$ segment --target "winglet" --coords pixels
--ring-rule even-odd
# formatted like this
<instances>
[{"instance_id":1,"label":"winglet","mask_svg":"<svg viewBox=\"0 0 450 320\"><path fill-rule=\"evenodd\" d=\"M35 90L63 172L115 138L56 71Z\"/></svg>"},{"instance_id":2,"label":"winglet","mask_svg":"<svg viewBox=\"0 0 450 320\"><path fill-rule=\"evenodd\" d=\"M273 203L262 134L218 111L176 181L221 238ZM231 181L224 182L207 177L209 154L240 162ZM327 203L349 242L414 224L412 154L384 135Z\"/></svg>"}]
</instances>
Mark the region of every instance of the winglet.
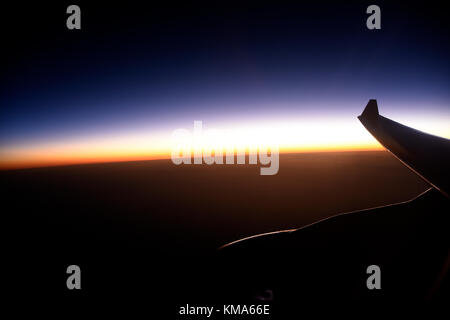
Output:
<instances>
[{"instance_id":1,"label":"winglet","mask_svg":"<svg viewBox=\"0 0 450 320\"><path fill-rule=\"evenodd\" d=\"M358 118L364 123L364 122L373 123L378 118L379 114L377 103L377 99L370 99L363 112Z\"/></svg>"},{"instance_id":2,"label":"winglet","mask_svg":"<svg viewBox=\"0 0 450 320\"><path fill-rule=\"evenodd\" d=\"M428 183L440 191L449 198L450 196L450 173L448 163L450 163L450 140L428 134L406 126L379 115L376 99L370 99L363 112L358 118L367 130L388 150L410 169Z\"/></svg>"}]
</instances>

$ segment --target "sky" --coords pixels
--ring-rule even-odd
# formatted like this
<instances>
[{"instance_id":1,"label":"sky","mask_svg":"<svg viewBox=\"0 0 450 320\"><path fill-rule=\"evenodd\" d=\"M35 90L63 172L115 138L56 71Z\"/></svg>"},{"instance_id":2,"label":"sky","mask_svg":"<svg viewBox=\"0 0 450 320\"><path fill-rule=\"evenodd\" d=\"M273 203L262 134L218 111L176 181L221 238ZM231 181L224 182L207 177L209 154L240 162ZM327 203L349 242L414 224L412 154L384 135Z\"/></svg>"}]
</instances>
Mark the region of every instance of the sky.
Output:
<instances>
[{"instance_id":1,"label":"sky","mask_svg":"<svg viewBox=\"0 0 450 320\"><path fill-rule=\"evenodd\" d=\"M381 115L429 133L450 138L449 51L449 29L445 12L431 1L404 5L378 1L381 11L381 30L368 30L366 8L373 3L362 1L322 1L314 4L259 2L215 4L209 2L153 4L129 1L125 4L77 2L81 9L81 30L66 30L67 4L63 1L57 5L43 2L28 5L26 10L18 5L6 5L0 27L5 50L4 69L0 77L0 168L5 169L90 162L170 158L171 133L178 128L193 130L193 122L200 119L205 127L247 132L262 139L269 136L279 144L281 151L381 150L380 146L356 119L370 99L377 99Z\"/></svg>"}]
</instances>

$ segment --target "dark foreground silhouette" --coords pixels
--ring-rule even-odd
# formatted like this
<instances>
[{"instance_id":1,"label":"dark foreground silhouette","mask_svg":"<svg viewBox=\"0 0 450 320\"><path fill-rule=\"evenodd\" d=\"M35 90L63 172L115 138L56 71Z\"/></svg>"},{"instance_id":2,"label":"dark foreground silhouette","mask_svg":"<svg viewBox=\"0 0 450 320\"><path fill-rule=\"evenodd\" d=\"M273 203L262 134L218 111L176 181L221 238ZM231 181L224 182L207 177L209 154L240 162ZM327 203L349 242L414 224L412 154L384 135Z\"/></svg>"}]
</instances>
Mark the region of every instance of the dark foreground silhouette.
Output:
<instances>
[{"instance_id":1,"label":"dark foreground silhouette","mask_svg":"<svg viewBox=\"0 0 450 320\"><path fill-rule=\"evenodd\" d=\"M153 161L86 165L0 172L5 213L14 219L6 225L8 281L13 283L11 294L25 302L60 301L78 305L115 301L118 306L129 302L147 307L167 318L176 318L179 307L186 304L270 303L274 314L287 312L298 313L298 303L308 301L316 303L361 300L384 302L417 300L422 301L443 299L447 293L442 285L435 285L448 249L445 215L448 211L448 203L436 192L429 192L414 200L414 210L410 210L410 203L340 216L295 232L281 233L275 236L260 237L218 250L220 246L245 237L267 232L301 227L342 212L349 212L408 200L425 191L427 185L386 152L342 152L344 153L281 154L279 175L269 177L259 176L256 166L175 166L169 161ZM80 265L82 272L82 289L69 291L66 286L66 267L72 264ZM368 291L366 267L373 264L380 265L382 290Z\"/></svg>"},{"instance_id":2,"label":"dark foreground silhouette","mask_svg":"<svg viewBox=\"0 0 450 320\"><path fill-rule=\"evenodd\" d=\"M269 296L281 310L294 313L298 306L299 297L304 302L342 301L357 300L369 303L373 306L405 302L409 309L418 302L444 302L449 298L448 271L450 262L449 241L446 232L449 208L450 152L450 140L424 133L386 118L379 114L376 100L370 100L359 119L369 132L406 167L428 184L431 188L413 200L404 203L340 215L300 229L256 236L226 245L220 252L222 265L239 260L243 264L226 282L226 295L238 291L245 297L254 297L265 300ZM384 284L381 288L381 269L384 276ZM374 272L378 274L376 281L371 277ZM364 270L368 279L364 284Z\"/></svg>"}]
</instances>

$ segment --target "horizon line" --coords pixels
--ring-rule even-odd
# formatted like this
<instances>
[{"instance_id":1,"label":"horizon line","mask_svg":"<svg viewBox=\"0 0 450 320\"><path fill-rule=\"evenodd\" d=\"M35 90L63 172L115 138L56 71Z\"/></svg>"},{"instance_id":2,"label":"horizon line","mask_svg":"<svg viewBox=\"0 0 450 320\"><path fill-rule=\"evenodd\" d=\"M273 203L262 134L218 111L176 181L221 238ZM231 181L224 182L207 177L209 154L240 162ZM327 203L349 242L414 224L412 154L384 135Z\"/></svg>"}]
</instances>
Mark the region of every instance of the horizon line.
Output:
<instances>
[{"instance_id":1,"label":"horizon line","mask_svg":"<svg viewBox=\"0 0 450 320\"><path fill-rule=\"evenodd\" d=\"M4 164L0 164L0 171L9 171L33 169L46 168L52 168L70 166L80 166L85 165L106 164L120 163L133 162L154 161L163 160L171 160L170 154L163 154L165 155L138 157L129 157L102 159L81 159L78 161L73 161L69 160L65 161L55 161L50 163L46 162L39 162L33 163L33 161L25 161L21 163L13 165ZM383 151L388 152L380 146L372 146L374 147L360 148L326 149L291 150L280 150L280 154L288 155L289 154L333 153L354 152L377 152ZM248 156L248 152L246 152L246 156Z\"/></svg>"}]
</instances>

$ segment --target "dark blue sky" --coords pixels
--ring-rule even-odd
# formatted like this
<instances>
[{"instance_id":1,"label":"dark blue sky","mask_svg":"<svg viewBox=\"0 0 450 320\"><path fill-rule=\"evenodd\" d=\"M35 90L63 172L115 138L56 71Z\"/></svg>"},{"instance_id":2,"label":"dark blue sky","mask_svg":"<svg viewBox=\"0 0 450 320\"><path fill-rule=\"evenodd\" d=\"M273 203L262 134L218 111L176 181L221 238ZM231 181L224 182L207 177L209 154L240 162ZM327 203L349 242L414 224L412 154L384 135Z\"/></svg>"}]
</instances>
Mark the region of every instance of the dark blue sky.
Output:
<instances>
[{"instance_id":1,"label":"dark blue sky","mask_svg":"<svg viewBox=\"0 0 450 320\"><path fill-rule=\"evenodd\" d=\"M132 128L158 130L196 119L231 119L235 121L252 119L289 118L293 116L325 115L329 118L335 115L357 116L369 98L376 98L386 106L385 111L396 115L421 114L425 113L450 119L449 31L446 13L438 4L428 1L416 4L394 5L387 2L320 1L315 4L233 3L218 5L207 3L171 3L163 7L153 6L149 0L145 3L97 4L79 1L82 12L82 31L68 31L65 26L65 9L70 3L47 5L40 2L25 8L5 6L2 26L6 65L1 77L0 146L8 147L18 144L93 135L100 132L125 131ZM382 8L382 30L369 31L366 27L366 7L376 3Z\"/></svg>"}]
</instances>

